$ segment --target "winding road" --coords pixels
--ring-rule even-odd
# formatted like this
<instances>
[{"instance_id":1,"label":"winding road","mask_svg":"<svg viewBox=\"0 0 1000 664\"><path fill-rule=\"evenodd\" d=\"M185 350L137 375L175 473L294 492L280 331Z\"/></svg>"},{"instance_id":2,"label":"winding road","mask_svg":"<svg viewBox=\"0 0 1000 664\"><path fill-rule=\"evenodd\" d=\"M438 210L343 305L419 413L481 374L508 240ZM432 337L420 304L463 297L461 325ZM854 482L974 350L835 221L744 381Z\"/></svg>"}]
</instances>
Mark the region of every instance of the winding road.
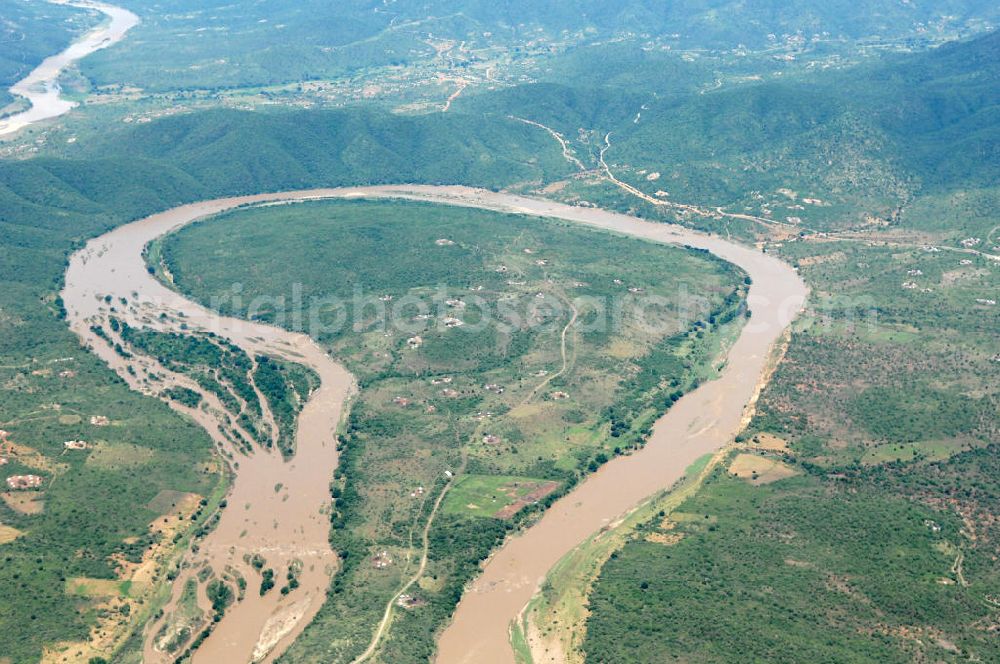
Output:
<instances>
[{"instance_id":1,"label":"winding road","mask_svg":"<svg viewBox=\"0 0 1000 664\"><path fill-rule=\"evenodd\" d=\"M654 241L702 248L744 269L753 280L747 299L752 316L731 348L723 375L682 398L655 426L649 441L641 451L609 462L556 504L532 527L507 541L486 563L482 575L467 589L453 620L441 636L437 661L443 664L513 662L508 628L554 563L592 533L620 518L649 495L672 485L695 459L728 443L738 431L745 408L755 395L771 348L804 305L808 290L792 267L769 255L707 234L596 209L464 187L402 185L283 192L215 200L178 207L120 227L94 239L71 257L63 296L71 329L133 388L151 395L163 388L154 377L191 386L147 357L123 358L94 328L112 336L109 321L111 314L133 325L172 331L205 330L219 334L252 354L269 355L304 364L318 373L323 384L311 396L299 418L296 455L286 463L279 454L260 451L248 456L233 450L213 411L172 406L196 419L230 458L234 479L227 507L217 526L188 557L188 562L239 569L252 579L243 555L265 550L269 565L278 570L295 560L303 562L301 586L284 597L273 591L263 598L252 592L230 609L195 655L195 662L271 661L282 653L321 607L336 559L328 544L328 485L337 463L334 431L354 386L353 377L309 337L273 327L221 316L169 289L147 272L142 253L150 242L187 224L239 206L288 201L346 198L398 198L562 219L587 226ZM170 657L156 647L155 624L147 632L146 662L168 661ZM188 573L174 581L175 600Z\"/></svg>"}]
</instances>

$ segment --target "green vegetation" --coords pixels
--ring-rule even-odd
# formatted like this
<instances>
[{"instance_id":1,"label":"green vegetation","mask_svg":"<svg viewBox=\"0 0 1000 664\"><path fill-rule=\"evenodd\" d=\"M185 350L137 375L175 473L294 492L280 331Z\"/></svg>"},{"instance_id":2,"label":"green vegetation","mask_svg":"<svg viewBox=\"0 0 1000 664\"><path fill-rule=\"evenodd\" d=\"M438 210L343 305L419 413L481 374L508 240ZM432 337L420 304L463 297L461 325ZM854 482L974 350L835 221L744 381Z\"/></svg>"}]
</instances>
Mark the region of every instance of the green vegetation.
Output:
<instances>
[{"instance_id":1,"label":"green vegetation","mask_svg":"<svg viewBox=\"0 0 1000 664\"><path fill-rule=\"evenodd\" d=\"M466 115L399 116L377 109L355 107L333 111L258 113L221 110L165 118L153 124L122 128L89 138L88 143L66 153L74 160L98 161L114 180L122 161L105 161L110 157L128 161L129 166L148 176L147 183L128 190L131 197L146 192L153 198L133 205L162 207L164 198L183 196L183 200L200 200L223 194L245 194L309 187L410 182L436 184L470 184L494 189L518 181L533 181L571 172L547 136L527 126L505 119ZM109 182L89 177L84 180L93 193L108 193Z\"/></svg>"},{"instance_id":2,"label":"green vegetation","mask_svg":"<svg viewBox=\"0 0 1000 664\"><path fill-rule=\"evenodd\" d=\"M235 595L230 585L222 580L214 579L207 584L206 589L206 593L214 612L213 620L217 621L221 619L228 607L232 604L235 599Z\"/></svg>"},{"instance_id":3,"label":"green vegetation","mask_svg":"<svg viewBox=\"0 0 1000 664\"><path fill-rule=\"evenodd\" d=\"M41 513L22 513L0 502L4 544L0 545L0 592L19 601L0 603L0 651L16 663L37 661L43 645L83 639L100 616L88 598L66 599L64 579L71 576L114 579L113 553L138 558L158 537L146 527L161 513L142 507L163 490L209 495L221 480L210 460L211 442L201 429L172 413L165 405L136 394L79 344L65 326L59 292L67 255L86 239L125 222L183 202L260 190L353 183L368 178L379 181L423 181L417 163L438 163L437 154L449 156L427 175L445 181L497 186L510 180L538 177L563 166L545 138L511 125L451 118L413 119L343 110L335 113L265 116L225 112L170 120L129 131L129 138L94 159L86 155L77 160L44 158L0 163L0 421L12 441L38 452L4 465L4 475L34 473L44 478ZM64 454L63 441L79 439L137 446L151 452L140 466L116 467L87 465L88 452ZM107 416L113 425L100 429L88 424L92 415ZM135 632L122 648L133 654L142 644ZM261 159L261 140L272 143L269 157ZM292 378L299 395L306 389L304 380ZM356 140L381 149L350 148ZM132 610L136 625L145 613ZM481 159L485 152L504 156Z\"/></svg>"},{"instance_id":4,"label":"green vegetation","mask_svg":"<svg viewBox=\"0 0 1000 664\"><path fill-rule=\"evenodd\" d=\"M951 0L943 7L872 0L856 3L840 0L819 4L805 0L762 2L751 6L732 0L666 5L660 0L632 0L610 3L599 0L561 0L538 3L522 0L499 3L475 1L462 3L460 12L446 0L398 0L390 9L375 12L366 0L346 0L333 7L319 0L272 2L265 6L238 7L222 1L172 0L168 3L135 2L135 10L144 18L132 37L110 53L100 53L83 63L83 72L100 85L144 87L157 92L208 90L309 82L392 68L417 67L433 59L435 52L426 39L462 41L482 59L498 51L514 59L538 40L546 47L586 46L616 38L703 54L752 49L797 53L813 50L823 54L864 39L918 43L978 30L998 17L996 6L986 0ZM477 61L452 61L449 68L460 74Z\"/></svg>"},{"instance_id":5,"label":"green vegetation","mask_svg":"<svg viewBox=\"0 0 1000 664\"><path fill-rule=\"evenodd\" d=\"M964 586L970 570L988 562L988 554L966 551L963 563L961 520L862 481L838 484L813 475L756 487L727 475L721 468L697 496L679 508L700 517L679 522L656 519L638 528L635 540L610 559L590 600L591 615L585 648L589 662L661 662L665 653L683 660L727 661L735 658L766 661L911 661L917 656L947 660L964 651L988 660L998 657L996 641L976 625L994 613L982 596L996 581L995 570ZM669 534L673 539L657 539L656 533Z\"/></svg>"},{"instance_id":6,"label":"green vegetation","mask_svg":"<svg viewBox=\"0 0 1000 664\"><path fill-rule=\"evenodd\" d=\"M0 0L0 16L4 17L0 25L0 116L4 107L13 100L7 89L17 81L24 77L45 58L64 49L74 37L84 32L96 23L101 14L77 8L45 3L28 3L15 0Z\"/></svg>"},{"instance_id":7,"label":"green vegetation","mask_svg":"<svg viewBox=\"0 0 1000 664\"><path fill-rule=\"evenodd\" d=\"M483 475L464 475L455 482L443 505L444 512L471 516L483 516L500 517L519 509L540 499L558 488L558 484L554 482L540 482L531 478Z\"/></svg>"},{"instance_id":8,"label":"green vegetation","mask_svg":"<svg viewBox=\"0 0 1000 664\"><path fill-rule=\"evenodd\" d=\"M262 570L262 578L259 590L259 594L263 596L273 588L275 584L274 577L275 574L273 568L267 568Z\"/></svg>"},{"instance_id":9,"label":"green vegetation","mask_svg":"<svg viewBox=\"0 0 1000 664\"><path fill-rule=\"evenodd\" d=\"M352 368L362 387L340 440L341 460L332 488L332 542L343 563L319 616L285 656L289 661L348 660L366 648L384 605L417 564L420 535L448 472L459 475L431 529L428 570L399 607L383 650L394 661L424 661L432 652L433 640L480 561L508 533L609 458L641 445L653 419L706 374L721 328L742 312L743 273L701 252L661 246L572 227L563 223L446 206L405 202L333 201L241 209L186 228L163 241L161 256L179 288L231 315L253 318L309 332ZM564 330L568 336L565 358L560 347Z\"/></svg>"},{"instance_id":10,"label":"green vegetation","mask_svg":"<svg viewBox=\"0 0 1000 664\"><path fill-rule=\"evenodd\" d=\"M122 352L135 352L154 358L166 369L189 378L217 399L231 416L223 431L241 450L250 451L251 441L268 448L275 445L287 457L294 453L296 419L311 390L318 386L318 377L304 367L262 356L251 359L242 349L214 334L166 333L145 329L135 329L113 318L110 326L126 345ZM162 390L161 395L173 399L188 407L200 405L201 395L181 385ZM267 416L271 416L278 430L273 432ZM258 389L266 403L262 404L258 396Z\"/></svg>"},{"instance_id":11,"label":"green vegetation","mask_svg":"<svg viewBox=\"0 0 1000 664\"><path fill-rule=\"evenodd\" d=\"M194 390L180 386L168 388L161 392L161 396L174 401L189 408L195 408L203 401L200 393Z\"/></svg>"},{"instance_id":12,"label":"green vegetation","mask_svg":"<svg viewBox=\"0 0 1000 664\"><path fill-rule=\"evenodd\" d=\"M251 440L267 447L272 446L272 433L263 418L262 406L255 392L251 374L255 369L249 357L237 346L212 334L203 335L156 332L148 329L135 329L112 319L112 328L118 328L122 339L130 350L156 359L164 368L190 377L202 388L219 399L223 406L236 420L236 424L250 435ZM236 428L230 428L227 433L240 442L245 450L249 444Z\"/></svg>"},{"instance_id":13,"label":"green vegetation","mask_svg":"<svg viewBox=\"0 0 1000 664\"><path fill-rule=\"evenodd\" d=\"M278 428L277 446L286 455L294 454L296 423L296 418L307 400L312 390L319 386L319 377L303 366L277 360L264 356L256 356L255 361L257 366L252 376L253 382L264 396Z\"/></svg>"},{"instance_id":14,"label":"green vegetation","mask_svg":"<svg viewBox=\"0 0 1000 664\"><path fill-rule=\"evenodd\" d=\"M999 364L996 357L998 223L997 34L920 53L872 55L977 32L997 17L995 1L736 3L724 0L665 8L655 1L510 3L396 2L384 13L350 0L329 20L314 1L253 6L173 0L135 3L143 20L131 39L80 64L109 104L84 106L76 124L5 147L5 154L49 156L0 163L0 423L17 449L3 471L43 477L39 491L8 493L0 504L0 593L19 600L0 604L0 658L36 662L44 645L82 638L107 613L71 579L120 590L126 608L145 591L115 574L115 560L138 560L163 536L147 525L173 508L163 496L219 491L206 435L153 400L140 398L80 347L65 328L57 294L67 253L104 229L173 205L223 195L315 186L400 182L457 183L511 188L673 220L765 245L798 266L813 288L813 302L744 439L771 433L790 444L770 457L791 464L800 475L757 487L719 472L668 527L649 520L607 566L595 591L587 652L596 660L782 658L791 653L831 660L996 659L996 533ZM386 337L363 316L317 335L361 377L364 391L341 439L343 466L331 488L334 545L344 558L327 607L286 659L330 661L363 649L383 604L412 569L414 543L449 470L462 470L431 530L430 569L396 616L382 655L388 661L422 661L480 559L510 531L529 521L554 493L506 520L467 507L507 502L506 481L570 489L581 474L641 442L646 427L674 396L708 377L722 322L740 315L740 301L722 288L692 322L658 336L590 328L598 312L582 309L566 371L522 405L530 390L562 368L557 339L568 311L555 311L542 327L470 334L466 329L427 329L412 352L401 333ZM467 300L477 285L490 304L616 295L633 284L648 291L697 270L689 290L739 283L738 275L703 257L506 217L358 203L236 213L175 238L170 259L183 287L203 298L224 294L237 277L256 295L292 297L291 283L303 283L307 297L351 297L356 283L376 297L432 296L442 281ZM288 425L314 381L297 367L242 355L207 337L174 338L133 330L132 338L203 381L250 431L265 406L246 387L256 382L279 425L279 445L287 454L295 437ZM0 89L95 19L91 13L48 4L0 1ZM562 134L586 168L596 169L602 147L611 172L648 195L760 218L701 216L651 204L611 186L596 170L577 177L550 135L509 115L544 123ZM233 92L241 108L276 102L340 104L372 87L400 114L377 108L246 112L219 110L137 121L220 103L216 95ZM440 109L457 76L484 81L489 70L497 79L464 92L447 113L405 114ZM135 633L109 661L137 662L142 638ZM192 391L174 387L156 391L191 408L204 406ZM446 262L424 259L442 234L456 241ZM208 618L181 615L182 645ZM355 258L376 253L391 258L392 271ZM277 323L282 310L273 301L254 315ZM461 43L443 57L425 36ZM94 442L88 451L65 452L63 440ZM546 267L521 250L545 244ZM263 222L281 217L280 244ZM226 377L202 369L222 358ZM186 246L186 237L212 238L205 246ZM196 587L181 603L197 611ZM678 260L664 276L662 255ZM204 533L202 509L192 524Z\"/></svg>"}]
</instances>

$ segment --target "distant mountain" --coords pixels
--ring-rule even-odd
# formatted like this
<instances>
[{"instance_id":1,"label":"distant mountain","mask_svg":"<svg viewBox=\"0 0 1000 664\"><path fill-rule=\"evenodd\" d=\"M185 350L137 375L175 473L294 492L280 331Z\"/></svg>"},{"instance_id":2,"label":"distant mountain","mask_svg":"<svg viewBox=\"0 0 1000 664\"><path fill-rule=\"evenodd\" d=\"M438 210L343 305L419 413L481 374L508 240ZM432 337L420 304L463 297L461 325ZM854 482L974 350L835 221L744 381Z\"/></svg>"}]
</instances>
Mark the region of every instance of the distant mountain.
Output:
<instances>
[{"instance_id":1,"label":"distant mountain","mask_svg":"<svg viewBox=\"0 0 1000 664\"><path fill-rule=\"evenodd\" d=\"M530 0L468 0L462 4L446 0L435 2L399 0L388 7L412 16L424 11L434 15L435 9L458 6L463 13L485 24L495 24L516 28L542 28L550 32L591 30L603 36L628 32L654 37L675 35L682 46L690 48L731 48L741 44L754 47L764 46L785 35L801 34L808 38L816 35L831 39L898 38L946 26L972 25L1000 18L1000 6L987 0L947 0L930 3L877 0L759 0L752 2L737 0L626 0L615 2L604 0L552 0L545 2Z\"/></svg>"}]
</instances>

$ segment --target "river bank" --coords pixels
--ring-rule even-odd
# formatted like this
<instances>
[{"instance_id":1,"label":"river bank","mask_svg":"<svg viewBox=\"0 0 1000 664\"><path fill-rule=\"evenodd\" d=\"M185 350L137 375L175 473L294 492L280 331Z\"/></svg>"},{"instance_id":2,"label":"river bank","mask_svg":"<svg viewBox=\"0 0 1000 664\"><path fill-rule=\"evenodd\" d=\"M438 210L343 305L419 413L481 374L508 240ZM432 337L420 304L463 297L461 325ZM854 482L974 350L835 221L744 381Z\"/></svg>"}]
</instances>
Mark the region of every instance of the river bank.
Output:
<instances>
[{"instance_id":1,"label":"river bank","mask_svg":"<svg viewBox=\"0 0 1000 664\"><path fill-rule=\"evenodd\" d=\"M212 330L253 354L271 355L306 365L318 373L323 383L300 414L296 456L286 463L279 455L260 452L240 458L229 503L232 507L223 512L217 528L201 543L197 557L217 568L245 566L242 553L265 547L278 563L305 559L301 587L282 598L252 596L231 608L195 656L195 661L269 661L285 648L321 606L335 561L327 540L328 522L321 512L329 500L328 483L337 462L333 433L354 383L350 375L309 338L265 325L222 317L168 289L146 271L142 253L148 243L191 222L242 205L281 201L361 197L410 199L562 219L634 237L704 249L743 268L754 279L747 300L752 316L733 346L723 376L681 399L656 425L644 450L608 463L560 501L535 525L507 542L486 564L482 576L469 587L440 643L439 662L513 662L508 629L552 565L576 545L650 495L673 484L694 460L727 444L734 435L765 366L770 348L804 304L807 289L789 265L758 251L697 232L614 213L464 187L388 186L288 192L217 200L184 206L123 226L91 241L71 259L63 295L72 329L135 389L149 393L148 375L163 369L145 358L124 359L91 329L107 321L112 303L125 299L130 305L114 313L131 324L170 330ZM226 452L228 444L210 413L188 409ZM148 639L147 661L161 657ZM288 491L271 492L277 481Z\"/></svg>"},{"instance_id":2,"label":"river bank","mask_svg":"<svg viewBox=\"0 0 1000 664\"><path fill-rule=\"evenodd\" d=\"M63 51L47 58L25 77L9 88L12 95L25 99L31 105L28 109L0 119L0 136L11 135L33 124L63 115L76 107L78 103L62 98L58 78L72 64L97 51L108 47L122 40L128 31L139 23L139 17L126 9L103 3L89 0L49 0L53 3L98 11L108 16L109 22L96 28L75 41Z\"/></svg>"}]
</instances>

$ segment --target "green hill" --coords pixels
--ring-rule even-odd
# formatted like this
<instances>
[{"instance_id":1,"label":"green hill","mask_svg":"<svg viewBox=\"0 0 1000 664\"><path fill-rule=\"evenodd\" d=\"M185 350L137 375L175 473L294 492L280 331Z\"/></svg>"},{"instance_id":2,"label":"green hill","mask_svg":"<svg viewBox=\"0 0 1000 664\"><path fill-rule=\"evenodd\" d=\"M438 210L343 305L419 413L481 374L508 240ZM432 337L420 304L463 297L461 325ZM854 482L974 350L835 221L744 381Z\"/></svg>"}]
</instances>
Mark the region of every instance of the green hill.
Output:
<instances>
[{"instance_id":1,"label":"green hill","mask_svg":"<svg viewBox=\"0 0 1000 664\"><path fill-rule=\"evenodd\" d=\"M14 0L0 0L0 109L14 99L6 89L26 75L45 58L64 49L75 35L86 30L97 22L99 13L47 3L33 3Z\"/></svg>"}]
</instances>

